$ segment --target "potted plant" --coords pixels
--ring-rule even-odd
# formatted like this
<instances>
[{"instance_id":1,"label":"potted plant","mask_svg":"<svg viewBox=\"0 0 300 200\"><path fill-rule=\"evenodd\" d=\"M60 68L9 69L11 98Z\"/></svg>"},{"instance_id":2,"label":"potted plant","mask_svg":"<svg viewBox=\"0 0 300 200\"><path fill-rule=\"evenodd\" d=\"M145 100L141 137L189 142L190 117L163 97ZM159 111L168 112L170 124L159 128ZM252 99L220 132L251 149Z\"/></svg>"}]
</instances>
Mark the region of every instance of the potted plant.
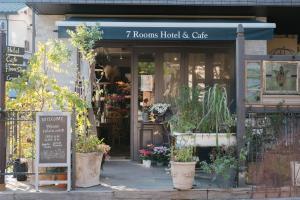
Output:
<instances>
[{"instance_id":1,"label":"potted plant","mask_svg":"<svg viewBox=\"0 0 300 200\"><path fill-rule=\"evenodd\" d=\"M166 103L156 103L151 106L149 111L153 114L154 117L156 122L162 122L166 120L166 118L167 118L172 114L170 109L171 105Z\"/></svg>"},{"instance_id":2,"label":"potted plant","mask_svg":"<svg viewBox=\"0 0 300 200\"><path fill-rule=\"evenodd\" d=\"M194 159L193 152L194 154L194 147L192 146L174 146L171 150L171 174L174 188L181 190L185 190L190 189L194 186L193 185L195 174L195 169L196 163Z\"/></svg>"},{"instance_id":3,"label":"potted plant","mask_svg":"<svg viewBox=\"0 0 300 200\"><path fill-rule=\"evenodd\" d=\"M168 147L164 146L158 146L153 148L153 158L156 162L158 167L159 166L162 166L167 165L168 161L169 163L170 155L170 149Z\"/></svg>"},{"instance_id":4,"label":"potted plant","mask_svg":"<svg viewBox=\"0 0 300 200\"><path fill-rule=\"evenodd\" d=\"M236 144L236 139L235 134L231 132L234 122L233 118L228 107L227 96L226 89L216 84L214 86L207 89L201 97L201 91L197 88L192 89L185 87L180 90L179 95L175 101L175 105L178 111L171 121L172 134L178 138L177 143L182 138L188 139L191 133L196 137L187 143L202 147L212 147L224 145L225 146L231 146Z\"/></svg>"},{"instance_id":5,"label":"potted plant","mask_svg":"<svg viewBox=\"0 0 300 200\"><path fill-rule=\"evenodd\" d=\"M202 136L208 136L207 140L202 144L202 146L206 144L208 146L231 146L236 144L236 139L235 134L231 132L234 122L232 114L230 112L228 105L226 88L223 87L217 84L213 85L215 86L209 88L205 93L203 101L203 116L199 124L198 129L203 133Z\"/></svg>"},{"instance_id":6,"label":"potted plant","mask_svg":"<svg viewBox=\"0 0 300 200\"><path fill-rule=\"evenodd\" d=\"M151 145L150 147L149 144L146 148L139 150L140 158L142 161L144 167L149 168L151 167L151 162L153 153L153 149Z\"/></svg>"},{"instance_id":7,"label":"potted plant","mask_svg":"<svg viewBox=\"0 0 300 200\"><path fill-rule=\"evenodd\" d=\"M96 135L91 135L87 137L79 136L76 141L76 181L75 183L77 187L89 187L101 184L100 183L100 176L102 159L104 153L106 153L110 150L109 146L103 143L103 140L99 140Z\"/></svg>"},{"instance_id":8,"label":"potted plant","mask_svg":"<svg viewBox=\"0 0 300 200\"><path fill-rule=\"evenodd\" d=\"M235 182L236 172L238 161L235 156L235 154L234 147L218 147L214 149L214 150L210 155L210 162L204 161L200 162L201 169L205 172L211 175L211 179L212 181L217 183L218 185L223 187L228 188L233 186Z\"/></svg>"}]
</instances>

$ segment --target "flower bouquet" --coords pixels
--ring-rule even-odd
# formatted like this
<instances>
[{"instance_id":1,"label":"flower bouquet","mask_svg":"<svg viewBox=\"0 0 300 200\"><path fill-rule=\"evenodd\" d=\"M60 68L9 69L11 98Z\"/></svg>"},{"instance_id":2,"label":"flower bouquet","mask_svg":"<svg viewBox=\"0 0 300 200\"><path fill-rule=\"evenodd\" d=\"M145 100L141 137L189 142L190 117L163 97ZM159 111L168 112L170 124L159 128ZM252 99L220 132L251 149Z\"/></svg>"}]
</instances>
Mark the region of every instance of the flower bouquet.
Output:
<instances>
[{"instance_id":1,"label":"flower bouquet","mask_svg":"<svg viewBox=\"0 0 300 200\"><path fill-rule=\"evenodd\" d=\"M157 164L157 166L163 166L167 164L169 162L170 158L170 149L168 147L164 146L158 146L153 148L153 156L152 154L153 160L155 160Z\"/></svg>"},{"instance_id":2,"label":"flower bouquet","mask_svg":"<svg viewBox=\"0 0 300 200\"><path fill-rule=\"evenodd\" d=\"M154 117L156 122L162 122L166 120L166 117L172 114L170 109L171 105L170 104L162 103L155 103L157 104L153 104L150 109L150 112L153 113Z\"/></svg>"}]
</instances>

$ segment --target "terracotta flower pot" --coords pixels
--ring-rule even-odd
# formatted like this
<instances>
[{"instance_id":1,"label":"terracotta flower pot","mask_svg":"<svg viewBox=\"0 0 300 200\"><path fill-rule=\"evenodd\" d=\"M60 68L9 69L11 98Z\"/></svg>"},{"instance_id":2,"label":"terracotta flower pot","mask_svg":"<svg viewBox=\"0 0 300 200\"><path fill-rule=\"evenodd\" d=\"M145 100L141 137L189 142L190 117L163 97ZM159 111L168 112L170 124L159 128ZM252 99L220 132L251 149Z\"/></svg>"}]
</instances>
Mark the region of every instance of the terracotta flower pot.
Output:
<instances>
[{"instance_id":1,"label":"terracotta flower pot","mask_svg":"<svg viewBox=\"0 0 300 200\"><path fill-rule=\"evenodd\" d=\"M195 174L195 168L196 162L175 162L171 161L171 172L173 183L174 188L181 190L187 190L192 188L194 180Z\"/></svg>"},{"instance_id":2,"label":"terracotta flower pot","mask_svg":"<svg viewBox=\"0 0 300 200\"><path fill-rule=\"evenodd\" d=\"M101 184L100 183L101 162L102 162L103 153L93 152L91 153L76 153L76 187L89 187L97 185Z\"/></svg>"},{"instance_id":3,"label":"terracotta flower pot","mask_svg":"<svg viewBox=\"0 0 300 200\"><path fill-rule=\"evenodd\" d=\"M67 180L67 174L57 174L56 176L56 180L60 181L64 181ZM67 184L58 184L57 187L60 188L64 188L64 190L67 186Z\"/></svg>"}]
</instances>

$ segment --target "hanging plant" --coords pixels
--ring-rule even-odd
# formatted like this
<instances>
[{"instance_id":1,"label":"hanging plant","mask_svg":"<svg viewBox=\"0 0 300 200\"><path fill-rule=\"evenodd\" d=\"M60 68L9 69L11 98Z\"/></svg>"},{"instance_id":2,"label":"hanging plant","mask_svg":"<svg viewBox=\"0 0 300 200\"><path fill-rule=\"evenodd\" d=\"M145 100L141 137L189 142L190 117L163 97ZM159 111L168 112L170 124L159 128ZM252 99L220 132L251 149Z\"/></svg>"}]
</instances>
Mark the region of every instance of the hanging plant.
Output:
<instances>
[{"instance_id":1,"label":"hanging plant","mask_svg":"<svg viewBox=\"0 0 300 200\"><path fill-rule=\"evenodd\" d=\"M100 31L100 27L99 25L93 26L87 26L83 24L76 27L75 31L69 30L67 30L67 33L71 36L70 40L73 46L75 46L80 52L82 54L83 58L87 60L90 64L94 62L94 60L96 53L94 48L96 42L102 39L102 35L103 33L104 32Z\"/></svg>"}]
</instances>

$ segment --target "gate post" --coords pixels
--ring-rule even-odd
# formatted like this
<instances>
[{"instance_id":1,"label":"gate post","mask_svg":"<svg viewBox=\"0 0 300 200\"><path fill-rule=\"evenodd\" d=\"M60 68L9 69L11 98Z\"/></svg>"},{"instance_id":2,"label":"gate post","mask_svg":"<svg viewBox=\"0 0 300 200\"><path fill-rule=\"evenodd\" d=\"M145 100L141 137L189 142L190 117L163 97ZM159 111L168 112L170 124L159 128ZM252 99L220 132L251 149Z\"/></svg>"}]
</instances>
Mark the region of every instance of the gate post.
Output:
<instances>
[{"instance_id":1,"label":"gate post","mask_svg":"<svg viewBox=\"0 0 300 200\"><path fill-rule=\"evenodd\" d=\"M5 183L5 174L4 176L6 165L6 146L5 127L4 112L2 111L5 111L5 64L5 58L6 40L6 36L5 32L1 31L0 34L0 190L5 188Z\"/></svg>"},{"instance_id":2,"label":"gate post","mask_svg":"<svg viewBox=\"0 0 300 200\"><path fill-rule=\"evenodd\" d=\"M243 147L244 147L245 125L245 119L246 115L245 110L245 42L244 29L242 25L243 24L239 24L237 28L236 47L236 111L237 123L236 127L237 135L238 161L239 159L238 172L238 186L242 187L243 186L245 185L245 180L244 171L245 165L244 161L241 161L239 157L240 157L240 152Z\"/></svg>"}]
</instances>

